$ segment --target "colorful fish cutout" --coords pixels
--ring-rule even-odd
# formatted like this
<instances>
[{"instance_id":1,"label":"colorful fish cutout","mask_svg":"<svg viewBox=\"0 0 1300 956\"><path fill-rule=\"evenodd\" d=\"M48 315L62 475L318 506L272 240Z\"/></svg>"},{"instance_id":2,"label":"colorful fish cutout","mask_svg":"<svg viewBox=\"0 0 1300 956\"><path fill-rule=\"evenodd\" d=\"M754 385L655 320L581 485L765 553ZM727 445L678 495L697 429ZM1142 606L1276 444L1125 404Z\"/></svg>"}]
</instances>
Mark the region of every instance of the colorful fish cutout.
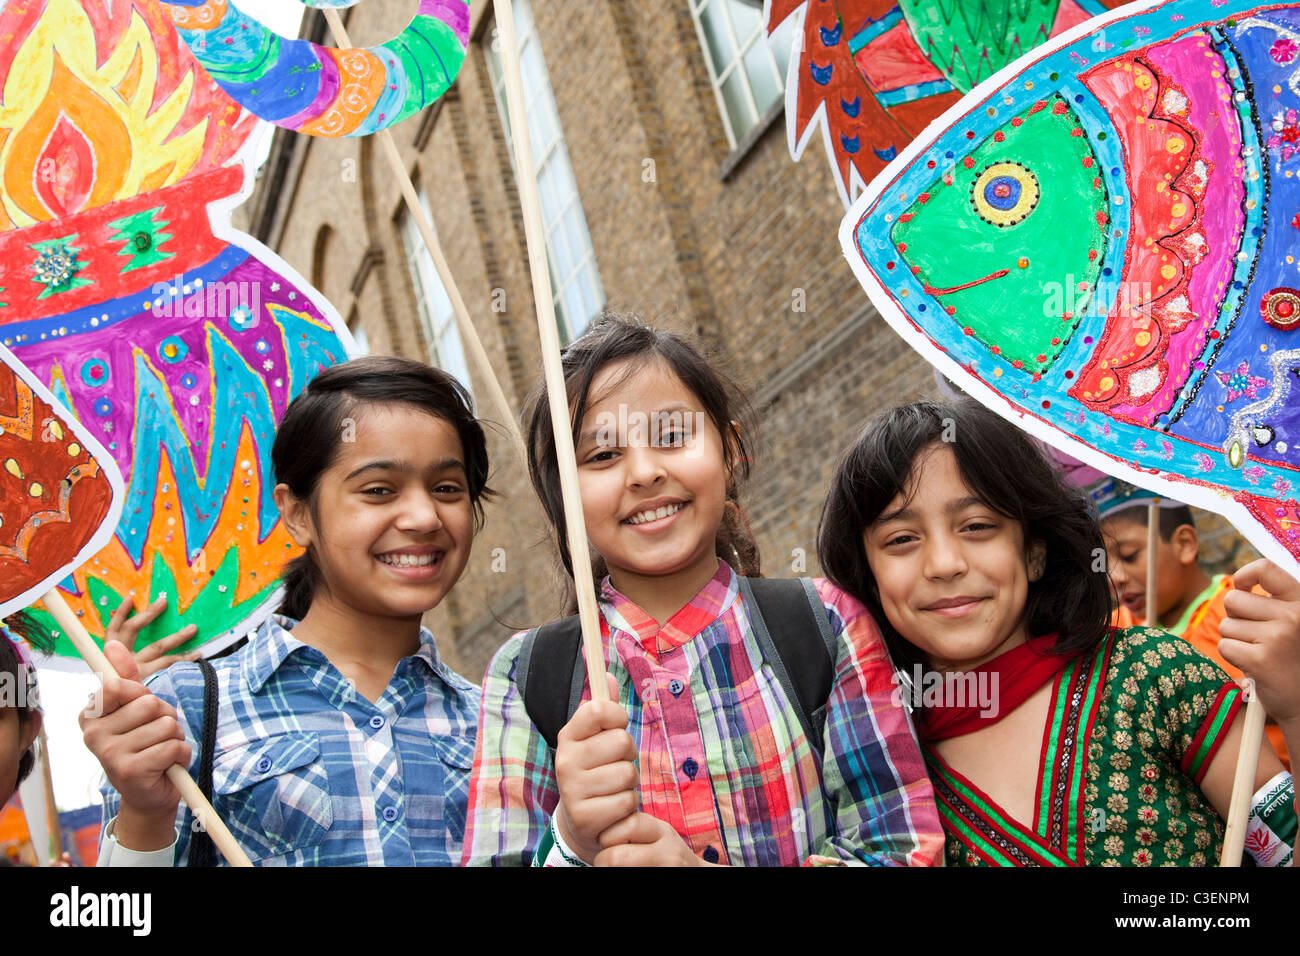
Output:
<instances>
[{"instance_id":1,"label":"colorful fish cutout","mask_svg":"<svg viewBox=\"0 0 1300 956\"><path fill-rule=\"evenodd\" d=\"M841 199L847 207L869 181L934 119L973 87L1037 45L1092 16L1118 5L1121 0L768 0L765 18L770 38L790 16L797 20L786 90L786 115L791 155L798 161L820 127Z\"/></svg>"},{"instance_id":2,"label":"colorful fish cutout","mask_svg":"<svg viewBox=\"0 0 1300 956\"><path fill-rule=\"evenodd\" d=\"M421 0L415 15L396 38L370 48L335 49L300 39L285 39L228 0L158 0L169 9L180 35L200 64L232 99L258 116L285 128L322 137L362 136L384 129L417 113L443 95L456 79L468 47L470 19L470 0ZM357 0L303 0L313 7L335 8L353 5Z\"/></svg>"},{"instance_id":3,"label":"colorful fish cutout","mask_svg":"<svg viewBox=\"0 0 1300 956\"><path fill-rule=\"evenodd\" d=\"M276 255L229 225L230 210L251 191L255 140L272 129L242 111L200 70L160 5L148 0L35 0L0 10L0 339L101 444L126 479L125 501L113 536L59 587L92 634L101 638L113 609L128 596L140 607L161 593L169 597L168 609L142 636L139 647L193 622L200 630L190 649L206 643L214 650L245 632L278 603L278 574L285 557L296 553L272 500L270 452L276 424L290 401L319 369L347 358L350 338L334 310ZM81 668L70 644L59 643L59 662Z\"/></svg>"},{"instance_id":4,"label":"colorful fish cutout","mask_svg":"<svg viewBox=\"0 0 1300 956\"><path fill-rule=\"evenodd\" d=\"M1158 493L1226 515L1266 555L1295 564L1300 548L1296 488L1300 483L1300 264L1300 153L1287 147L1300 142L1300 7L1225 0L1169 0L1132 5L1073 29L1006 68L943 115L856 202L841 227L841 241L860 280L885 319L941 371L989 406L1077 459Z\"/></svg>"},{"instance_id":5,"label":"colorful fish cutout","mask_svg":"<svg viewBox=\"0 0 1300 956\"><path fill-rule=\"evenodd\" d=\"M123 498L122 479L113 460L88 431L66 411L9 350L0 345L0 618L27 606L106 544L120 516Z\"/></svg>"}]
</instances>

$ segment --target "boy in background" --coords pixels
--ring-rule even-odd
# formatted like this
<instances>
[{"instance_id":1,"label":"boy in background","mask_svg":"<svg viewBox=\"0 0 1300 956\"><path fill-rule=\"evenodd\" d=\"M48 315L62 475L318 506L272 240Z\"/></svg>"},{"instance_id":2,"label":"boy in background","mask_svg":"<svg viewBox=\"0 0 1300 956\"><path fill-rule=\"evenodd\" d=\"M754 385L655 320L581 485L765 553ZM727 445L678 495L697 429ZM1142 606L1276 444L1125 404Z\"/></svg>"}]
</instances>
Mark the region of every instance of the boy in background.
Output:
<instances>
[{"instance_id":1,"label":"boy in background","mask_svg":"<svg viewBox=\"0 0 1300 956\"><path fill-rule=\"evenodd\" d=\"M1224 597L1234 588L1231 574L1208 575L1198 562L1199 539L1190 507L1163 498L1158 509L1155 615L1149 615L1146 606L1147 556L1149 499L1120 494L1100 502L1102 529L1108 552L1107 568L1119 599L1114 622L1119 628L1147 622L1181 637L1240 681L1243 673L1224 659L1218 650L1220 622L1225 618ZM1266 731L1284 766L1290 767L1288 751L1280 729L1270 718Z\"/></svg>"}]
</instances>

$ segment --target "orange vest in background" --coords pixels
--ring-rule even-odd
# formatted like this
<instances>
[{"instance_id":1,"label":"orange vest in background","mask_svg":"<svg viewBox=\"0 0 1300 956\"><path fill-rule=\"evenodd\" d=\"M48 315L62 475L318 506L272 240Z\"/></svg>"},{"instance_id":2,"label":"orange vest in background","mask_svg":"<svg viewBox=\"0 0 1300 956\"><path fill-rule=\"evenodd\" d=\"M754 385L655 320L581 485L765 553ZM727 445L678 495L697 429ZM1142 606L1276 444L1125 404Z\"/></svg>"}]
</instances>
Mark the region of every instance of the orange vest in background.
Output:
<instances>
[{"instance_id":1,"label":"orange vest in background","mask_svg":"<svg viewBox=\"0 0 1300 956\"><path fill-rule=\"evenodd\" d=\"M1233 588L1232 577L1226 574L1215 576L1208 587L1192 601L1180 620L1166 630L1181 637L1203 654L1220 666L1235 680L1240 681L1243 676L1242 671L1225 661L1219 652L1218 645L1220 638L1219 625L1226 616L1224 601L1226 594ZM1290 771L1289 753L1280 727L1273 722L1265 726L1268 737L1284 766ZM1121 605L1112 614L1112 625L1118 629L1139 624L1127 607ZM1255 589L1257 593L1265 594L1261 589Z\"/></svg>"}]
</instances>

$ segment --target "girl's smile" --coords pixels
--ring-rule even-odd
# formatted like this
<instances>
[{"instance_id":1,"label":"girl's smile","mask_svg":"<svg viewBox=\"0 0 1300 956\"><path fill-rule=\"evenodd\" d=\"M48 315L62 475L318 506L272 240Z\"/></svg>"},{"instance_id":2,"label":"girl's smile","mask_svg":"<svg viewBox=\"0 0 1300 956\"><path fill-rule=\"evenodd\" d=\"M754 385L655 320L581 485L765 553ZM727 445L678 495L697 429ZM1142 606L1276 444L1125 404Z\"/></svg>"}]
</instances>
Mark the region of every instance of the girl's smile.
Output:
<instances>
[{"instance_id":1,"label":"girl's smile","mask_svg":"<svg viewBox=\"0 0 1300 956\"><path fill-rule=\"evenodd\" d=\"M908 484L908 496L898 494L863 535L865 553L887 618L901 636L929 656L931 666L943 670L967 670L1028 639L1025 612L1029 584L1043 573L1043 543L1025 543L1022 527L975 496L966 484L950 446L937 442L916 457Z\"/></svg>"},{"instance_id":2,"label":"girl's smile","mask_svg":"<svg viewBox=\"0 0 1300 956\"><path fill-rule=\"evenodd\" d=\"M411 405L364 406L353 414L353 440L342 440L337 456L321 476L311 508L288 495L278 501L296 541L311 548L325 584L319 598L363 617L417 621L424 612L437 605L458 579L468 559L473 533L473 515L460 440L453 425Z\"/></svg>"},{"instance_id":3,"label":"girl's smile","mask_svg":"<svg viewBox=\"0 0 1300 956\"><path fill-rule=\"evenodd\" d=\"M703 410L700 401L662 361L631 364L627 361L611 363L594 377L576 448L581 496L590 545L605 559L613 585L645 609L663 602L669 615L687 602L717 571L715 543L726 500L728 474L721 436ZM609 423L650 422L656 426L646 429L610 428Z\"/></svg>"}]
</instances>

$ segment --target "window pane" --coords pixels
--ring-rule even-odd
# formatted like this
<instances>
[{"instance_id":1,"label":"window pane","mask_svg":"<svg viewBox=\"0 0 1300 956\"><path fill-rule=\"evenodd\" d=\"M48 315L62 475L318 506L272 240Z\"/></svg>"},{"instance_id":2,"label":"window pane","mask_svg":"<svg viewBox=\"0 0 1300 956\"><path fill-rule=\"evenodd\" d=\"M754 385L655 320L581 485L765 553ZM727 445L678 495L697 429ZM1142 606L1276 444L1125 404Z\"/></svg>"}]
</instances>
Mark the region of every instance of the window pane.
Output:
<instances>
[{"instance_id":1,"label":"window pane","mask_svg":"<svg viewBox=\"0 0 1300 956\"><path fill-rule=\"evenodd\" d=\"M738 141L758 119L749 104L744 71L735 70L722 86L722 94L734 136Z\"/></svg>"},{"instance_id":2,"label":"window pane","mask_svg":"<svg viewBox=\"0 0 1300 956\"><path fill-rule=\"evenodd\" d=\"M468 369L457 327L453 320L443 332L439 339L438 348L439 356L442 361L442 368L455 377L468 388L470 384Z\"/></svg>"},{"instance_id":3,"label":"window pane","mask_svg":"<svg viewBox=\"0 0 1300 956\"><path fill-rule=\"evenodd\" d=\"M729 10L737 42L743 47L753 34L762 29L762 19L760 9L741 0L726 0Z\"/></svg>"},{"instance_id":4,"label":"window pane","mask_svg":"<svg viewBox=\"0 0 1300 956\"><path fill-rule=\"evenodd\" d=\"M580 283L571 283L566 289L563 298L567 313L572 316L586 316ZM581 334L581 328L574 328L575 335ZM584 319L582 327L585 328L586 323Z\"/></svg>"},{"instance_id":5,"label":"window pane","mask_svg":"<svg viewBox=\"0 0 1300 956\"><path fill-rule=\"evenodd\" d=\"M777 79L771 55L764 40L760 38L751 45L744 57L745 70L749 77L755 102L760 115L765 114L770 107L780 99L782 92L781 86Z\"/></svg>"},{"instance_id":6,"label":"window pane","mask_svg":"<svg viewBox=\"0 0 1300 956\"><path fill-rule=\"evenodd\" d=\"M710 0L700 13L700 20L707 43L713 69L715 75L724 72L736 54L722 7L725 0Z\"/></svg>"},{"instance_id":7,"label":"window pane","mask_svg":"<svg viewBox=\"0 0 1300 956\"><path fill-rule=\"evenodd\" d=\"M784 87L788 79L789 65L794 37L794 24L796 18L792 16L785 21L772 36L769 46L773 52L777 65L780 84Z\"/></svg>"}]
</instances>

